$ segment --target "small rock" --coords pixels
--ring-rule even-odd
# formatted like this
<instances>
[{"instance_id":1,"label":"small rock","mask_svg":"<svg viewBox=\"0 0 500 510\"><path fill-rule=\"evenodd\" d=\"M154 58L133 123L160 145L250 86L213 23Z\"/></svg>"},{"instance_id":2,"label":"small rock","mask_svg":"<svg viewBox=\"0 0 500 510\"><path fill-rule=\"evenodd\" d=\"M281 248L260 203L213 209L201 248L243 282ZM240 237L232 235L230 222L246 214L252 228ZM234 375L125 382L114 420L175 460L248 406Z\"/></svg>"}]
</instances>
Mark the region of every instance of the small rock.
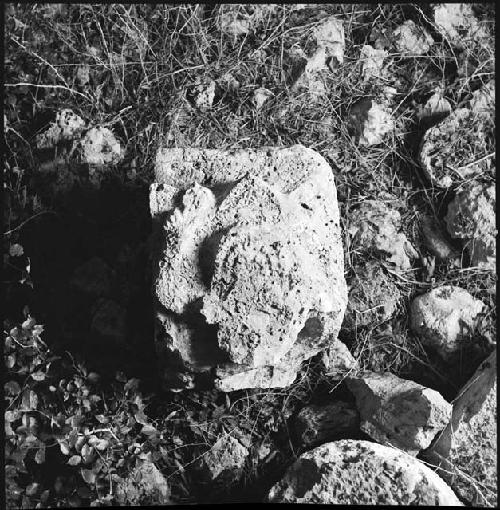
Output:
<instances>
[{"instance_id":1,"label":"small rock","mask_svg":"<svg viewBox=\"0 0 500 510\"><path fill-rule=\"evenodd\" d=\"M204 475L212 482L223 482L229 484L236 482L240 478L247 458L249 454L249 450L236 439L228 434L220 438L202 458L202 467Z\"/></svg>"},{"instance_id":2,"label":"small rock","mask_svg":"<svg viewBox=\"0 0 500 510\"><path fill-rule=\"evenodd\" d=\"M487 174L494 175L494 118L490 115L481 115L468 108L458 108L437 124L427 129L420 144L419 153L419 161L424 172L433 185L443 188L448 188L476 176Z\"/></svg>"},{"instance_id":3,"label":"small rock","mask_svg":"<svg viewBox=\"0 0 500 510\"><path fill-rule=\"evenodd\" d=\"M274 95L271 91L265 88L259 88L254 91L253 101L257 110L261 109L265 102Z\"/></svg>"},{"instance_id":4,"label":"small rock","mask_svg":"<svg viewBox=\"0 0 500 510\"><path fill-rule=\"evenodd\" d=\"M370 80L373 78L380 78L382 74L382 70L385 58L388 56L388 52L384 49L377 49L370 45L365 45L361 47L360 58L362 61L362 73L364 81Z\"/></svg>"},{"instance_id":5,"label":"small rock","mask_svg":"<svg viewBox=\"0 0 500 510\"><path fill-rule=\"evenodd\" d=\"M62 142L73 140L79 137L83 130L85 129L86 123L82 118L77 115L70 109L64 109L57 113L55 121L50 125L48 129L36 137L36 145L38 149L45 149L52 148Z\"/></svg>"},{"instance_id":6,"label":"small rock","mask_svg":"<svg viewBox=\"0 0 500 510\"><path fill-rule=\"evenodd\" d=\"M220 29L222 32L235 38L246 35L257 28L261 23L274 14L278 6L270 4L246 4L240 5L236 4L232 5L229 4L221 6L222 8L218 18Z\"/></svg>"},{"instance_id":7,"label":"small rock","mask_svg":"<svg viewBox=\"0 0 500 510\"><path fill-rule=\"evenodd\" d=\"M443 3L434 6L434 22L443 35L457 46L462 47L464 39L473 38L484 37L485 33L474 15L472 8L472 4L464 3Z\"/></svg>"},{"instance_id":8,"label":"small rock","mask_svg":"<svg viewBox=\"0 0 500 510\"><path fill-rule=\"evenodd\" d=\"M425 245L434 256L441 260L448 260L457 258L460 255L447 239L446 233L439 226L436 220L427 214L421 217L421 227Z\"/></svg>"},{"instance_id":9,"label":"small rock","mask_svg":"<svg viewBox=\"0 0 500 510\"><path fill-rule=\"evenodd\" d=\"M334 16L330 16L314 28L312 36L316 39L318 48L325 48L325 60L327 64L329 59L334 59L337 61L337 65L343 63L344 57L345 42L343 22L338 18Z\"/></svg>"},{"instance_id":10,"label":"small rock","mask_svg":"<svg viewBox=\"0 0 500 510\"><path fill-rule=\"evenodd\" d=\"M238 81L231 73L227 72L218 80L221 86L221 87L230 92L233 92L238 89L241 85L239 81Z\"/></svg>"},{"instance_id":11,"label":"small rock","mask_svg":"<svg viewBox=\"0 0 500 510\"><path fill-rule=\"evenodd\" d=\"M382 143L384 136L394 130L394 120L390 111L386 106L377 103L370 99L363 99L351 108L348 121L356 136L360 145L367 146L376 145Z\"/></svg>"},{"instance_id":12,"label":"small rock","mask_svg":"<svg viewBox=\"0 0 500 510\"><path fill-rule=\"evenodd\" d=\"M496 350L483 362L453 402L453 410L450 422L431 447L423 455L425 460L440 468L437 473L448 482L458 495L469 505L483 507L497 507L497 493L498 489L497 470L497 373Z\"/></svg>"},{"instance_id":13,"label":"small rock","mask_svg":"<svg viewBox=\"0 0 500 510\"><path fill-rule=\"evenodd\" d=\"M287 471L282 480L272 487L267 500L272 503L304 503L358 505L427 505L431 506L438 505L463 506L451 489L444 481L422 462L396 449L362 440L341 440L325 444L303 454Z\"/></svg>"},{"instance_id":14,"label":"small rock","mask_svg":"<svg viewBox=\"0 0 500 510\"><path fill-rule=\"evenodd\" d=\"M197 90L197 95L195 101L196 106L202 110L206 110L212 107L215 96L216 83L212 79L208 84L204 85L199 85L196 90Z\"/></svg>"},{"instance_id":15,"label":"small rock","mask_svg":"<svg viewBox=\"0 0 500 510\"><path fill-rule=\"evenodd\" d=\"M121 479L115 486L115 496L118 504L123 505L131 505L135 506L140 505L166 505L171 504L170 495L170 489L165 478L155 465L150 461L139 461L138 465L135 467L125 479Z\"/></svg>"},{"instance_id":16,"label":"small rock","mask_svg":"<svg viewBox=\"0 0 500 510\"><path fill-rule=\"evenodd\" d=\"M411 260L417 258L418 254L406 237L404 233L398 232L401 228L401 215L397 210L391 208L381 201L373 200L364 200L361 204L350 216L350 226L348 231L352 238L352 244L366 250L375 250L388 255L388 261L394 264L396 268L404 270L411 268Z\"/></svg>"},{"instance_id":17,"label":"small rock","mask_svg":"<svg viewBox=\"0 0 500 510\"><path fill-rule=\"evenodd\" d=\"M360 421L359 414L354 404L341 401L337 401L323 405L311 405L304 408L300 411L295 420L295 430L301 444L307 448L330 441L336 438L340 435L354 432L359 430Z\"/></svg>"},{"instance_id":18,"label":"small rock","mask_svg":"<svg viewBox=\"0 0 500 510\"><path fill-rule=\"evenodd\" d=\"M434 41L430 34L420 25L416 25L414 21L408 20L395 29L393 33L394 43L396 50L405 56L420 55L428 52Z\"/></svg>"},{"instance_id":19,"label":"small rock","mask_svg":"<svg viewBox=\"0 0 500 510\"><path fill-rule=\"evenodd\" d=\"M93 257L76 269L71 280L72 285L73 285L84 293L97 297L105 295L110 292L112 279L112 272L109 266L99 257Z\"/></svg>"},{"instance_id":20,"label":"small rock","mask_svg":"<svg viewBox=\"0 0 500 510\"><path fill-rule=\"evenodd\" d=\"M119 342L124 340L126 331L126 315L125 310L114 301L107 299L100 299L97 304L97 309L93 317L91 325L91 329L98 334L112 339Z\"/></svg>"},{"instance_id":21,"label":"small rock","mask_svg":"<svg viewBox=\"0 0 500 510\"><path fill-rule=\"evenodd\" d=\"M471 260L471 265L490 270L496 271L496 238L497 234L495 208L495 186L471 182L466 185L449 205L445 219L448 231L452 237L467 240L466 247L469 252Z\"/></svg>"},{"instance_id":22,"label":"small rock","mask_svg":"<svg viewBox=\"0 0 500 510\"><path fill-rule=\"evenodd\" d=\"M81 87L83 87L87 86L90 82L90 67L87 65L82 65L77 68L76 76L76 80Z\"/></svg>"},{"instance_id":23,"label":"small rock","mask_svg":"<svg viewBox=\"0 0 500 510\"><path fill-rule=\"evenodd\" d=\"M358 370L359 366L358 362L351 353L347 347L343 342L337 340L323 352L322 361L325 368L326 375L332 380L339 380L348 375L352 375Z\"/></svg>"},{"instance_id":24,"label":"small rock","mask_svg":"<svg viewBox=\"0 0 500 510\"><path fill-rule=\"evenodd\" d=\"M344 320L343 327L350 329L361 327L384 322L391 318L397 310L401 295L399 289L388 275L385 274L379 263L375 262L369 262L363 266L355 268L355 275L348 284L349 291L348 304Z\"/></svg>"},{"instance_id":25,"label":"small rock","mask_svg":"<svg viewBox=\"0 0 500 510\"><path fill-rule=\"evenodd\" d=\"M432 290L415 298L410 307L410 321L412 330L418 335L422 343L435 349L445 361L452 359L456 353L470 341L479 319L478 315L484 311L484 304L479 300L473 298L466 290L451 285L447 285Z\"/></svg>"},{"instance_id":26,"label":"small rock","mask_svg":"<svg viewBox=\"0 0 500 510\"><path fill-rule=\"evenodd\" d=\"M349 389L354 395L361 419L361 429L376 441L383 444L396 447L414 456L429 446L437 433L444 429L451 417L452 407L437 391L425 387L412 381L402 379L388 372L384 373L372 373L368 372L357 378L348 378L346 382Z\"/></svg>"},{"instance_id":27,"label":"small rock","mask_svg":"<svg viewBox=\"0 0 500 510\"><path fill-rule=\"evenodd\" d=\"M123 158L123 152L120 143L109 128L99 127L94 127L87 132L85 136L81 141L82 151L82 158L84 162L92 166L100 167L117 164Z\"/></svg>"}]
</instances>

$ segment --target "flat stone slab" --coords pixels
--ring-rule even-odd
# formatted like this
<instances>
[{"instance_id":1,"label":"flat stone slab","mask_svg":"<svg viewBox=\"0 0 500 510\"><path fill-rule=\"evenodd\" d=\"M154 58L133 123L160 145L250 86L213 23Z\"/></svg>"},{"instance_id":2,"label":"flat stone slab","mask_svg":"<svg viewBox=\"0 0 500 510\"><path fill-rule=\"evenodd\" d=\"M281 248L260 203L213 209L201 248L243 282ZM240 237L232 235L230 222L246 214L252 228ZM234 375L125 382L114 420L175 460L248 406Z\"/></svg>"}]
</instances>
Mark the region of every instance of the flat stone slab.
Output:
<instances>
[{"instance_id":1,"label":"flat stone slab","mask_svg":"<svg viewBox=\"0 0 500 510\"><path fill-rule=\"evenodd\" d=\"M336 340L347 302L347 291L343 273L343 253L336 191L331 169L325 160L313 150L298 145L289 148L227 151L208 149L160 149L157 156L155 180L150 189L150 207L154 222L157 245L154 264L154 285L157 313L156 340L160 361L165 370L165 387L193 388L202 372L205 380L213 378L217 387L224 391L255 387L283 387L292 383L303 361L325 349Z\"/></svg>"}]
</instances>

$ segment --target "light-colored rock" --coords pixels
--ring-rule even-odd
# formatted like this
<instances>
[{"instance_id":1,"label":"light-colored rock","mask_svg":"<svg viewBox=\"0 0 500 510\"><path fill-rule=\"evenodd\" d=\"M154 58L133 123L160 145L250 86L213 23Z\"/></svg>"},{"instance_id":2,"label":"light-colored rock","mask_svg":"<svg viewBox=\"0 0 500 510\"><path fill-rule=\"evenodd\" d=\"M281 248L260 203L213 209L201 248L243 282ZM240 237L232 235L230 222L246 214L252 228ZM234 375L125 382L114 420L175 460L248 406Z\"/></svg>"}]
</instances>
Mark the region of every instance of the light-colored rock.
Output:
<instances>
[{"instance_id":1,"label":"light-colored rock","mask_svg":"<svg viewBox=\"0 0 500 510\"><path fill-rule=\"evenodd\" d=\"M453 402L453 412L450 422L438 437L435 443L423 454L426 460L439 467L438 474L447 481L464 501L474 506L487 507L498 507L497 454L497 373L496 350L483 362Z\"/></svg>"},{"instance_id":2,"label":"light-colored rock","mask_svg":"<svg viewBox=\"0 0 500 510\"><path fill-rule=\"evenodd\" d=\"M360 365L343 342L337 340L324 351L322 357L322 362L325 368L326 375L332 380L340 380L349 375L355 375Z\"/></svg>"},{"instance_id":3,"label":"light-colored rock","mask_svg":"<svg viewBox=\"0 0 500 510\"><path fill-rule=\"evenodd\" d=\"M477 324L479 316L484 310L484 305L481 301L474 298L465 290L455 286L447 285L432 290L415 298L410 305L410 322L412 330L418 335L422 343L435 349L445 360L449 360L471 341L472 334Z\"/></svg>"},{"instance_id":4,"label":"light-colored rock","mask_svg":"<svg viewBox=\"0 0 500 510\"><path fill-rule=\"evenodd\" d=\"M212 80L206 84L202 84L197 87L196 91L196 95L195 102L196 106L202 110L206 110L212 107L215 96L216 82Z\"/></svg>"},{"instance_id":5,"label":"light-colored rock","mask_svg":"<svg viewBox=\"0 0 500 510\"><path fill-rule=\"evenodd\" d=\"M208 452L203 455L201 462L205 476L211 481L223 482L229 484L237 481L241 475L247 458L249 454L249 450L237 439L229 435L224 435L215 442Z\"/></svg>"},{"instance_id":6,"label":"light-colored rock","mask_svg":"<svg viewBox=\"0 0 500 510\"><path fill-rule=\"evenodd\" d=\"M293 383L301 363L334 342L341 323L346 304L346 288L343 276L343 258L336 193L330 167L318 154L300 145L287 149L242 150L231 152L212 150L160 150L157 157L156 182L151 186L150 206L164 240L156 273L156 295L163 311L159 335L162 350L178 356L190 370L216 368L216 385L225 391L247 387L279 387ZM199 355L197 359L185 354L196 351ZM223 352L228 361L222 364Z\"/></svg>"},{"instance_id":7,"label":"light-colored rock","mask_svg":"<svg viewBox=\"0 0 500 510\"><path fill-rule=\"evenodd\" d=\"M422 450L428 447L438 432L444 429L451 417L452 407L437 391L428 388L409 380L402 379L388 372L384 373L375 373L367 372L356 378L348 378L346 382L349 389L354 395L361 420L361 430L378 442L401 449L411 455L416 455Z\"/></svg>"},{"instance_id":8,"label":"light-colored rock","mask_svg":"<svg viewBox=\"0 0 500 510\"><path fill-rule=\"evenodd\" d=\"M267 4L222 4L218 18L220 29L222 32L235 38L246 35L255 29L267 19L272 16L276 10L277 5Z\"/></svg>"},{"instance_id":9,"label":"light-colored rock","mask_svg":"<svg viewBox=\"0 0 500 510\"><path fill-rule=\"evenodd\" d=\"M375 261L366 264L360 267L355 268L355 275L348 284L349 291L348 304L344 320L343 327L350 329L384 322L391 318L397 310L401 297L399 289L390 277L390 275L385 274L380 264Z\"/></svg>"},{"instance_id":10,"label":"light-colored rock","mask_svg":"<svg viewBox=\"0 0 500 510\"><path fill-rule=\"evenodd\" d=\"M401 215L397 210L390 207L385 202L374 200L364 200L359 207L350 213L350 226L348 231L351 236L353 247L369 250L375 250L381 252L387 256L387 260L395 265L397 269L405 270L411 268L411 260L417 258L418 254L401 230Z\"/></svg>"},{"instance_id":11,"label":"light-colored rock","mask_svg":"<svg viewBox=\"0 0 500 510\"><path fill-rule=\"evenodd\" d=\"M170 489L166 479L154 464L151 461L141 460L125 479L120 478L114 487L114 495L118 504L135 506L140 505L163 505L172 504L170 497Z\"/></svg>"},{"instance_id":12,"label":"light-colored rock","mask_svg":"<svg viewBox=\"0 0 500 510\"><path fill-rule=\"evenodd\" d=\"M457 47L461 47L465 39L485 37L486 33L474 15L472 8L472 4L468 3L441 3L434 6L434 21L440 32L451 42Z\"/></svg>"},{"instance_id":13,"label":"light-colored rock","mask_svg":"<svg viewBox=\"0 0 500 510\"><path fill-rule=\"evenodd\" d=\"M295 82L291 89L295 91L306 90L313 96L320 96L326 94L326 89L320 72L329 68L332 69L343 63L344 57L345 41L343 24L341 20L334 16L330 16L316 26L313 30L311 36L316 42L316 49L312 55L308 57L306 56L307 61L303 72Z\"/></svg>"},{"instance_id":14,"label":"light-colored rock","mask_svg":"<svg viewBox=\"0 0 500 510\"><path fill-rule=\"evenodd\" d=\"M98 257L93 257L76 269L70 283L84 293L94 296L102 296L108 294L111 288L112 274L112 270L111 269L104 260Z\"/></svg>"},{"instance_id":15,"label":"light-colored rock","mask_svg":"<svg viewBox=\"0 0 500 510\"><path fill-rule=\"evenodd\" d=\"M82 161L92 166L99 167L116 164L120 162L123 157L123 152L120 143L110 129L102 127L94 127L88 131L81 141L82 153Z\"/></svg>"},{"instance_id":16,"label":"light-colored rock","mask_svg":"<svg viewBox=\"0 0 500 510\"><path fill-rule=\"evenodd\" d=\"M385 58L388 56L388 52L384 49L377 49L370 45L363 45L360 52L360 59L362 62L362 73L364 81L370 80L373 78L380 78L382 74L382 70Z\"/></svg>"},{"instance_id":17,"label":"light-colored rock","mask_svg":"<svg viewBox=\"0 0 500 510\"><path fill-rule=\"evenodd\" d=\"M354 132L359 144L363 146L368 146L380 144L388 133L394 130L394 120L390 111L386 105L377 103L370 99L363 99L354 105L350 110L348 122Z\"/></svg>"},{"instance_id":18,"label":"light-colored rock","mask_svg":"<svg viewBox=\"0 0 500 510\"><path fill-rule=\"evenodd\" d=\"M126 314L124 309L114 301L109 299L101 299L97 304L97 308L93 316L91 324L91 330L105 337L107 337L119 342L124 340L126 332Z\"/></svg>"},{"instance_id":19,"label":"light-colored rock","mask_svg":"<svg viewBox=\"0 0 500 510\"><path fill-rule=\"evenodd\" d=\"M434 256L441 260L448 260L456 258L460 255L454 247L452 246L447 238L447 234L440 227L435 219L428 215L422 216L420 224L425 245Z\"/></svg>"},{"instance_id":20,"label":"light-colored rock","mask_svg":"<svg viewBox=\"0 0 500 510\"><path fill-rule=\"evenodd\" d=\"M288 470L282 480L272 487L268 496L268 501L274 503L305 503L359 505L440 505L463 506L451 489L444 481L422 462L396 449L362 440L341 440L324 444L302 455Z\"/></svg>"},{"instance_id":21,"label":"light-colored rock","mask_svg":"<svg viewBox=\"0 0 500 510\"><path fill-rule=\"evenodd\" d=\"M430 48L434 43L432 36L420 25L415 24L414 20L407 20L393 31L394 44L397 51L406 56L421 55L428 52Z\"/></svg>"},{"instance_id":22,"label":"light-colored rock","mask_svg":"<svg viewBox=\"0 0 500 510\"><path fill-rule=\"evenodd\" d=\"M79 137L85 128L86 127L86 123L81 117L77 115L70 109L64 109L57 113L55 121L43 132L36 136L36 145L38 149L45 149L54 147L61 142L73 140Z\"/></svg>"},{"instance_id":23,"label":"light-colored rock","mask_svg":"<svg viewBox=\"0 0 500 510\"><path fill-rule=\"evenodd\" d=\"M469 108L458 108L443 120L426 131L421 141L418 155L420 164L424 172L434 186L447 188L476 176L480 177L486 173L494 176L495 168L493 161L494 151L494 116L486 114L482 115Z\"/></svg>"},{"instance_id":24,"label":"light-colored rock","mask_svg":"<svg viewBox=\"0 0 500 510\"><path fill-rule=\"evenodd\" d=\"M359 430L360 421L359 414L354 404L348 402L336 401L331 403L322 405L311 405L304 408L299 412L295 420L295 430L300 443L305 447L309 447L330 441L344 434L355 433Z\"/></svg>"},{"instance_id":25,"label":"light-colored rock","mask_svg":"<svg viewBox=\"0 0 500 510\"><path fill-rule=\"evenodd\" d=\"M448 231L452 237L466 240L466 247L470 255L471 265L496 271L496 238L497 234L495 210L496 206L496 199L495 186L476 183L472 182L463 187L457 194L455 198L449 205L445 219Z\"/></svg>"},{"instance_id":26,"label":"light-colored rock","mask_svg":"<svg viewBox=\"0 0 500 510\"><path fill-rule=\"evenodd\" d=\"M274 96L272 92L265 88L259 88L254 91L253 101L257 110L261 109L265 102L270 98Z\"/></svg>"}]
</instances>

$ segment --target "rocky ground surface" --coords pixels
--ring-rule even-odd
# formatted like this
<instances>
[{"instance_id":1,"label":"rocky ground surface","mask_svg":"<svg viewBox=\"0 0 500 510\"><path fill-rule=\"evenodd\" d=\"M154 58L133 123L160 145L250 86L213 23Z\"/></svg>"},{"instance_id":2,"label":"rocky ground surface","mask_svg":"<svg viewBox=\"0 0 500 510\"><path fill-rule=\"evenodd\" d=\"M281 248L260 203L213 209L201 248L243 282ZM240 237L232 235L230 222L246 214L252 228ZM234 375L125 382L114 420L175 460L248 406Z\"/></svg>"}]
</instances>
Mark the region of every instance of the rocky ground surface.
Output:
<instances>
[{"instance_id":1,"label":"rocky ground surface","mask_svg":"<svg viewBox=\"0 0 500 510\"><path fill-rule=\"evenodd\" d=\"M5 395L5 467L8 508L259 501L308 503L497 506L496 387L496 291L494 9L493 4L319 5L174 5L8 4L5 15L4 177Z\"/></svg>"}]
</instances>

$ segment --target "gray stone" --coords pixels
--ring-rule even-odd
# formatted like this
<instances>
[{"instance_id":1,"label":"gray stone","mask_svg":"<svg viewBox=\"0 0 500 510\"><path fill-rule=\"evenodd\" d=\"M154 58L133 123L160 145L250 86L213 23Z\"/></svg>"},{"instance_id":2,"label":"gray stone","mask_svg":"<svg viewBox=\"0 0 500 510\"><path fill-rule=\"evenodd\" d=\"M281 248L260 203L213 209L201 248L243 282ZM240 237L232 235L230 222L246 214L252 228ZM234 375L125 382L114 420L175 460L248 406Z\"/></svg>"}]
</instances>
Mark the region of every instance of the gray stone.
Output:
<instances>
[{"instance_id":1,"label":"gray stone","mask_svg":"<svg viewBox=\"0 0 500 510\"><path fill-rule=\"evenodd\" d=\"M357 209L351 212L349 232L352 238L351 246L367 250L374 250L385 255L388 261L395 265L397 269L411 269L411 260L417 258L418 254L401 230L401 216L399 212L382 201L376 200L364 200Z\"/></svg>"},{"instance_id":2,"label":"gray stone","mask_svg":"<svg viewBox=\"0 0 500 510\"><path fill-rule=\"evenodd\" d=\"M427 388L412 381L402 379L390 373L371 373L367 372L358 378L347 378L347 386L354 395L361 418L361 430L380 443L396 447L412 455L416 455L422 450L428 447L438 432L445 428L451 416L452 407L437 391Z\"/></svg>"},{"instance_id":3,"label":"gray stone","mask_svg":"<svg viewBox=\"0 0 500 510\"><path fill-rule=\"evenodd\" d=\"M410 322L411 328L419 337L422 343L431 347L437 351L444 360L452 360L459 351L470 342L478 322L479 316L484 310L484 305L482 301L476 299L465 290L455 286L447 285L432 290L415 298L410 305Z\"/></svg>"},{"instance_id":4,"label":"gray stone","mask_svg":"<svg viewBox=\"0 0 500 510\"><path fill-rule=\"evenodd\" d=\"M212 482L222 482L230 484L237 481L241 475L247 458L250 451L235 438L229 435L225 435L217 440L208 452L203 455L201 462L205 477Z\"/></svg>"},{"instance_id":5,"label":"gray stone","mask_svg":"<svg viewBox=\"0 0 500 510\"><path fill-rule=\"evenodd\" d=\"M497 507L497 493L498 489L497 470L497 376L496 350L484 361L454 401L451 419L432 446L424 454L424 458L439 468L437 473L447 481L464 501L474 506L486 506Z\"/></svg>"},{"instance_id":6,"label":"gray stone","mask_svg":"<svg viewBox=\"0 0 500 510\"><path fill-rule=\"evenodd\" d=\"M163 505L172 504L170 497L170 489L165 478L155 465L149 460L139 461L138 464L125 479L121 478L116 482L114 494L118 504L135 506L140 505Z\"/></svg>"},{"instance_id":7,"label":"gray stone","mask_svg":"<svg viewBox=\"0 0 500 510\"><path fill-rule=\"evenodd\" d=\"M215 367L217 387L226 391L248 387L283 387L293 382L301 363L335 341L346 306L346 287L343 275L343 257L336 192L331 169L323 158L313 151L300 146L284 149L273 149L226 151L191 149L163 149L158 152L155 183L151 185L150 206L161 244L156 265L155 290L158 301L157 342L165 358L176 358L187 372L206 372ZM189 380L184 386L192 386L193 378L186 375Z\"/></svg>"},{"instance_id":8,"label":"gray stone","mask_svg":"<svg viewBox=\"0 0 500 510\"><path fill-rule=\"evenodd\" d=\"M430 48L434 43L432 36L420 25L418 25L412 20L407 20L393 31L394 44L398 52L405 56L421 55L428 52Z\"/></svg>"},{"instance_id":9,"label":"gray stone","mask_svg":"<svg viewBox=\"0 0 500 510\"><path fill-rule=\"evenodd\" d=\"M496 206L496 197L495 186L475 183L469 183L460 191L449 205L445 219L449 233L454 238L464 239L471 258L471 265L496 271L496 238L497 234L495 210Z\"/></svg>"},{"instance_id":10,"label":"gray stone","mask_svg":"<svg viewBox=\"0 0 500 510\"><path fill-rule=\"evenodd\" d=\"M311 405L304 408L299 412L295 420L295 431L302 445L308 447L331 441L340 435L355 432L359 430L360 423L359 414L354 404L347 402L337 401L328 404L320 405Z\"/></svg>"},{"instance_id":11,"label":"gray stone","mask_svg":"<svg viewBox=\"0 0 500 510\"><path fill-rule=\"evenodd\" d=\"M363 99L352 106L349 112L348 122L354 133L359 145L366 146L377 145L381 143L386 135L394 130L395 124L391 112L386 104L380 104L370 99Z\"/></svg>"},{"instance_id":12,"label":"gray stone","mask_svg":"<svg viewBox=\"0 0 500 510\"><path fill-rule=\"evenodd\" d=\"M355 375L360 365L343 342L337 340L332 344L323 352L322 359L326 374L331 380L340 380L349 375Z\"/></svg>"},{"instance_id":13,"label":"gray stone","mask_svg":"<svg viewBox=\"0 0 500 510\"><path fill-rule=\"evenodd\" d=\"M355 440L342 440L324 444L302 455L288 470L282 480L272 487L268 496L268 501L274 503L303 503L361 505L440 505L463 506L451 489L443 480L422 462L396 449L367 441Z\"/></svg>"}]
</instances>

